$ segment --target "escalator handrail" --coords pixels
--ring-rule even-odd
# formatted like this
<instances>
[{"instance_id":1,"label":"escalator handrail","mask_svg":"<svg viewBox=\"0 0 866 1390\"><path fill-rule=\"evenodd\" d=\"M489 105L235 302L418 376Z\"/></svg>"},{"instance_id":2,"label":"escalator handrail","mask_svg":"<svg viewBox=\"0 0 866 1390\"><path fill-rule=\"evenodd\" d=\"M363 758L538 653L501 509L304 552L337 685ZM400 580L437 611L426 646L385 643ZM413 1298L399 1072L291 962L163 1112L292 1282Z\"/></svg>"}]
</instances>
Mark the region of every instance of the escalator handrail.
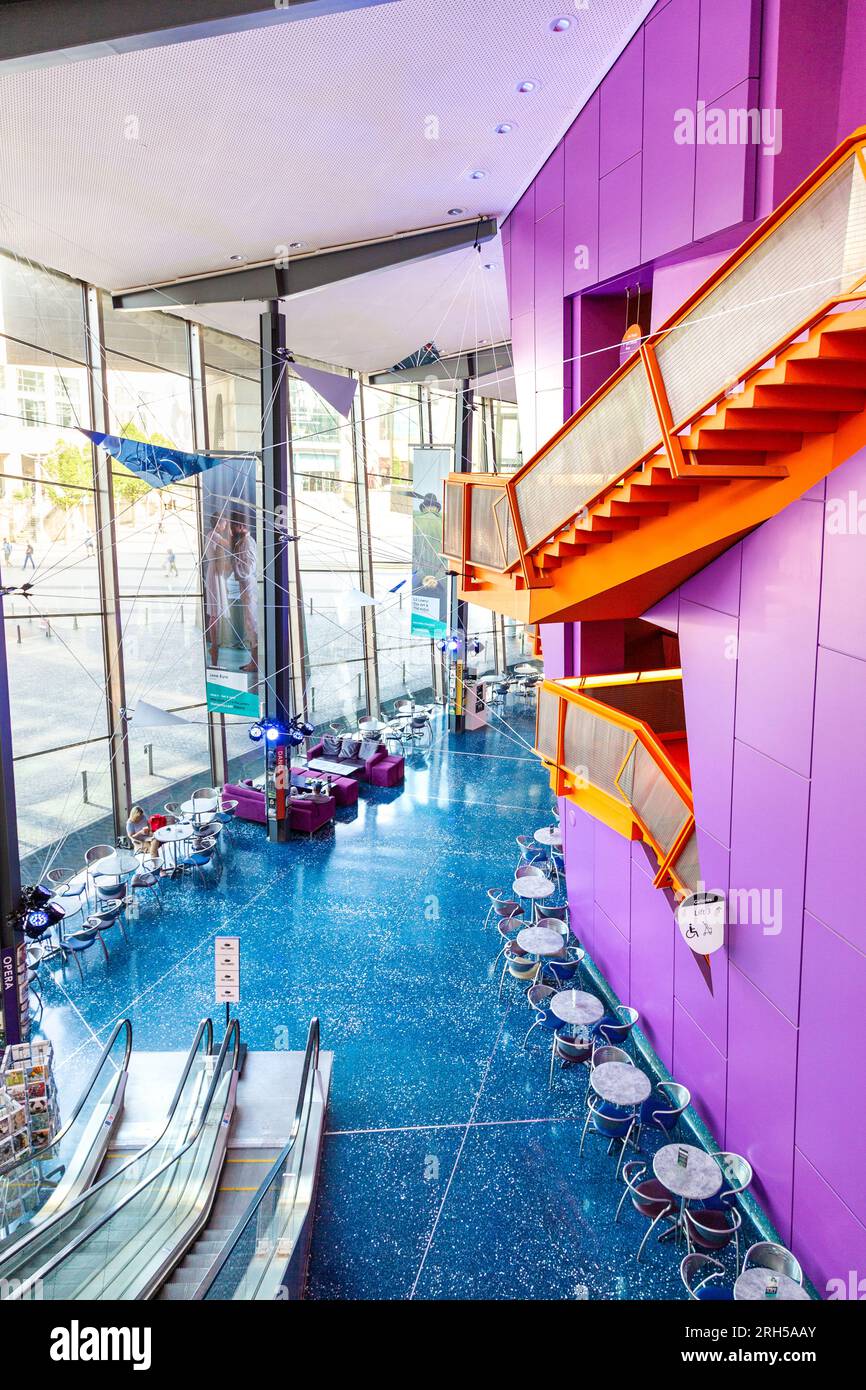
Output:
<instances>
[{"instance_id":1,"label":"escalator handrail","mask_svg":"<svg viewBox=\"0 0 866 1390\"><path fill-rule=\"evenodd\" d=\"M118 1068L118 1077L122 1076L128 1069L132 1046L132 1027L130 1019L122 1019L115 1026L109 1039L106 1043L87 1083L68 1118L45 1148L46 1154L68 1134L95 1085L103 1064L112 1050L119 1034L124 1029L126 1033L126 1041L122 1065ZM42 1156L38 1150L20 1157L0 1172L0 1180L4 1179L18 1167L39 1160Z\"/></svg>"},{"instance_id":2,"label":"escalator handrail","mask_svg":"<svg viewBox=\"0 0 866 1390\"><path fill-rule=\"evenodd\" d=\"M93 1224L77 1234L72 1241L14 1290L11 1296L12 1301L28 1298L31 1289L57 1268L80 1247L120 1212L135 1198L163 1175L184 1156L197 1141L206 1125L215 1094L222 1077L222 1069L230 1039L233 1039L232 1072L237 1070L240 1047L240 1035L239 1020L235 1018L229 1024L217 1057L209 1087L194 1129L183 1145L114 1206L100 1216Z\"/></svg>"},{"instance_id":3,"label":"escalator handrail","mask_svg":"<svg viewBox=\"0 0 866 1390\"><path fill-rule=\"evenodd\" d=\"M159 1144L170 1127L175 1110L193 1065L199 1053L202 1036L206 1038L208 1055L213 1051L213 1024L211 1018L204 1018L199 1024L176 1090L166 1115L165 1121L160 1131L149 1144L131 1154L128 1160L112 1173L93 1184L74 1201L57 1212L53 1217L25 1235L19 1241L0 1251L0 1274L5 1263L23 1251L29 1243L46 1235L54 1225L67 1218L83 1203L116 1179L131 1166Z\"/></svg>"},{"instance_id":4,"label":"escalator handrail","mask_svg":"<svg viewBox=\"0 0 866 1390\"><path fill-rule=\"evenodd\" d=\"M320 1027L318 1017L313 1017L310 1022L298 1096L289 1138L260 1185L257 1193L245 1210L231 1232L217 1261L196 1289L192 1297L192 1302L203 1299L235 1249L236 1245L273 1184L278 1177L296 1142L302 1120L307 1084L311 1069L314 1075L318 1069L320 1041Z\"/></svg>"}]
</instances>

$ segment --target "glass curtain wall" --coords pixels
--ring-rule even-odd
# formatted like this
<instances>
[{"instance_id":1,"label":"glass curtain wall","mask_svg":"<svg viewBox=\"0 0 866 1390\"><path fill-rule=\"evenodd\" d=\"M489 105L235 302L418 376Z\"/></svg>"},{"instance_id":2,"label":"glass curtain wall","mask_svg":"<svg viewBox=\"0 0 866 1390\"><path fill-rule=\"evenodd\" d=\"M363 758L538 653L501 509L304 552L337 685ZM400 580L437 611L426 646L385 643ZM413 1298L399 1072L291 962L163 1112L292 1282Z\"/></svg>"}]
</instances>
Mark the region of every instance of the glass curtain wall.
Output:
<instances>
[{"instance_id":1,"label":"glass curtain wall","mask_svg":"<svg viewBox=\"0 0 866 1390\"><path fill-rule=\"evenodd\" d=\"M31 594L7 594L4 604L20 839L25 878L35 878L74 836L66 856L78 862L82 846L113 837L111 757L105 687L108 620L101 590L99 556L116 566L120 594L125 708L134 712L127 728L132 796L152 810L211 781L202 626L200 498L197 480L152 490L117 463L110 466L117 549L112 557L98 527L93 449L78 429L91 427L91 368L106 397L110 432L189 450L197 446L246 454L261 449L258 343L200 327L201 370L191 368L191 324L171 314L115 312L107 295L100 295L101 339L84 284L0 252L0 575L7 588L33 582ZM416 447L454 447L455 395L443 385L402 383L360 386L350 420L341 418L306 384L293 375L289 390L296 566L296 689L314 725L351 724L373 704L388 711L399 696L432 697L435 643L411 626L413 461ZM478 399L473 434L474 466L511 471L520 462L515 409L510 403ZM498 651L514 666L532 651L522 626L470 607L469 634L485 643L477 667L492 671ZM259 765L243 719L216 715L223 726L231 776ZM172 712L183 722L152 728L138 705Z\"/></svg>"}]
</instances>

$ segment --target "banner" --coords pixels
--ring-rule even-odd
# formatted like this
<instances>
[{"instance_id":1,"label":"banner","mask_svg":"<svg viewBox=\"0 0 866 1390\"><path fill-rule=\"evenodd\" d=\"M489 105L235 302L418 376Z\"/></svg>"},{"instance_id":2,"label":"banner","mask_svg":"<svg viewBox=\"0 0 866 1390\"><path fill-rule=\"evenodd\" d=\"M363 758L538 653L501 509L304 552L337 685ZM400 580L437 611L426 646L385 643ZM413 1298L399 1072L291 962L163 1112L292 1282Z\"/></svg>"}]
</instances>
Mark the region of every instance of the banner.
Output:
<instances>
[{"instance_id":1,"label":"banner","mask_svg":"<svg viewBox=\"0 0 866 1390\"><path fill-rule=\"evenodd\" d=\"M413 522L412 594L410 631L412 635L442 637L448 632L448 604L449 596L448 573L440 553L442 545L442 503L445 477L451 471L452 451L446 447L415 446L413 450L412 514Z\"/></svg>"},{"instance_id":2,"label":"banner","mask_svg":"<svg viewBox=\"0 0 866 1390\"><path fill-rule=\"evenodd\" d=\"M202 557L206 662L206 697L208 710L256 719L261 715L258 666L259 595L257 569L256 458L218 460L203 477L201 486L204 535Z\"/></svg>"},{"instance_id":3,"label":"banner","mask_svg":"<svg viewBox=\"0 0 866 1390\"><path fill-rule=\"evenodd\" d=\"M189 453L156 444L80 429L83 434L153 488L161 488L173 482L180 481L212 469L226 462L225 457L200 453ZM246 460L231 460L227 462L243 464Z\"/></svg>"}]
</instances>

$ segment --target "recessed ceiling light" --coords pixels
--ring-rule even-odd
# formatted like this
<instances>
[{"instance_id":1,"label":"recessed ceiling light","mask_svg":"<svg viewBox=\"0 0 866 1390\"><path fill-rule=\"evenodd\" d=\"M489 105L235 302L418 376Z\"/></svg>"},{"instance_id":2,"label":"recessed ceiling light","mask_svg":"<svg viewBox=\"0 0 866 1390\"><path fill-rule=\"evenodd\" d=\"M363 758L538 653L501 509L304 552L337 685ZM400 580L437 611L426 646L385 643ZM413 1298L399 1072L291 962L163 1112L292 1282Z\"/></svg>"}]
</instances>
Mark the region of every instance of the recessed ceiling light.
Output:
<instances>
[{"instance_id":1,"label":"recessed ceiling light","mask_svg":"<svg viewBox=\"0 0 866 1390\"><path fill-rule=\"evenodd\" d=\"M489 344L489 340L485 339L481 339L478 343L479 346L484 346Z\"/></svg>"},{"instance_id":2,"label":"recessed ceiling light","mask_svg":"<svg viewBox=\"0 0 866 1390\"><path fill-rule=\"evenodd\" d=\"M571 22L570 18L562 16L555 19L550 23L549 28L554 33L566 32L571 26Z\"/></svg>"},{"instance_id":3,"label":"recessed ceiling light","mask_svg":"<svg viewBox=\"0 0 866 1390\"><path fill-rule=\"evenodd\" d=\"M483 263L483 269L487 271L491 271L498 268L498 263L493 262Z\"/></svg>"},{"instance_id":4,"label":"recessed ceiling light","mask_svg":"<svg viewBox=\"0 0 866 1390\"><path fill-rule=\"evenodd\" d=\"M520 94L527 94L535 92L539 90L541 85L536 79L525 79L518 83L515 90Z\"/></svg>"},{"instance_id":5,"label":"recessed ceiling light","mask_svg":"<svg viewBox=\"0 0 866 1390\"><path fill-rule=\"evenodd\" d=\"M289 249L293 250L304 249L305 243L301 241L296 241L289 244Z\"/></svg>"},{"instance_id":6,"label":"recessed ceiling light","mask_svg":"<svg viewBox=\"0 0 866 1390\"><path fill-rule=\"evenodd\" d=\"M241 262L245 260L245 256L241 254L231 254L228 259L234 262Z\"/></svg>"},{"instance_id":7,"label":"recessed ceiling light","mask_svg":"<svg viewBox=\"0 0 866 1390\"><path fill-rule=\"evenodd\" d=\"M475 169L469 172L468 177L470 180L475 181L483 180L487 175L487 171L480 169Z\"/></svg>"},{"instance_id":8,"label":"recessed ceiling light","mask_svg":"<svg viewBox=\"0 0 866 1390\"><path fill-rule=\"evenodd\" d=\"M494 132L498 135L504 135L512 132L516 128L513 122L501 122L495 127Z\"/></svg>"},{"instance_id":9,"label":"recessed ceiling light","mask_svg":"<svg viewBox=\"0 0 866 1390\"><path fill-rule=\"evenodd\" d=\"M465 209L457 207L448 210L448 216L455 217L464 215Z\"/></svg>"}]
</instances>

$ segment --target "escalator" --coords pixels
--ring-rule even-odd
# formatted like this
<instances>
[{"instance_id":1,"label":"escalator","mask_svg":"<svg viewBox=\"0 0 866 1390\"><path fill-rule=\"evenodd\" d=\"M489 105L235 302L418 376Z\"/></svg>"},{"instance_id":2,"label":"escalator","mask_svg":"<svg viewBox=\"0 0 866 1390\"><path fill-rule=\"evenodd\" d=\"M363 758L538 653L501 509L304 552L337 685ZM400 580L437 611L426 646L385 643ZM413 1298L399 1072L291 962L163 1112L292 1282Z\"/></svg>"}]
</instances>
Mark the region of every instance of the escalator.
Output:
<instances>
[{"instance_id":1,"label":"escalator","mask_svg":"<svg viewBox=\"0 0 866 1390\"><path fill-rule=\"evenodd\" d=\"M20 1159L0 1175L0 1261L9 1249L72 1203L89 1188L101 1166L123 1105L132 1046L132 1028L128 1019L117 1023L71 1115L45 1150Z\"/></svg>"},{"instance_id":2,"label":"escalator","mask_svg":"<svg viewBox=\"0 0 866 1390\"><path fill-rule=\"evenodd\" d=\"M27 1277L9 1295L13 1300L27 1298L37 1287L43 1300L122 1300L146 1298L161 1284L167 1273L207 1220L221 1171L235 1101L240 1059L239 1023L234 1019L228 1026L218 1055L207 1049L196 1065L197 1049L191 1052L162 1141L151 1147L143 1164L140 1156L81 1199L67 1217L61 1217L53 1240L39 1242L35 1260L29 1252ZM208 1019L205 1034L212 1035Z\"/></svg>"},{"instance_id":3,"label":"escalator","mask_svg":"<svg viewBox=\"0 0 866 1390\"><path fill-rule=\"evenodd\" d=\"M29 1295L38 1279L41 1297L69 1296L49 1293L44 1277L69 1250L76 1248L93 1229L99 1228L168 1165L196 1141L213 1100L213 1082L216 1067L225 1058L226 1042L216 1058L213 1053L213 1025L208 1018L200 1023L159 1134L145 1147L124 1162L122 1166L32 1228L15 1234L0 1251L0 1280L4 1298L12 1300Z\"/></svg>"}]
</instances>

